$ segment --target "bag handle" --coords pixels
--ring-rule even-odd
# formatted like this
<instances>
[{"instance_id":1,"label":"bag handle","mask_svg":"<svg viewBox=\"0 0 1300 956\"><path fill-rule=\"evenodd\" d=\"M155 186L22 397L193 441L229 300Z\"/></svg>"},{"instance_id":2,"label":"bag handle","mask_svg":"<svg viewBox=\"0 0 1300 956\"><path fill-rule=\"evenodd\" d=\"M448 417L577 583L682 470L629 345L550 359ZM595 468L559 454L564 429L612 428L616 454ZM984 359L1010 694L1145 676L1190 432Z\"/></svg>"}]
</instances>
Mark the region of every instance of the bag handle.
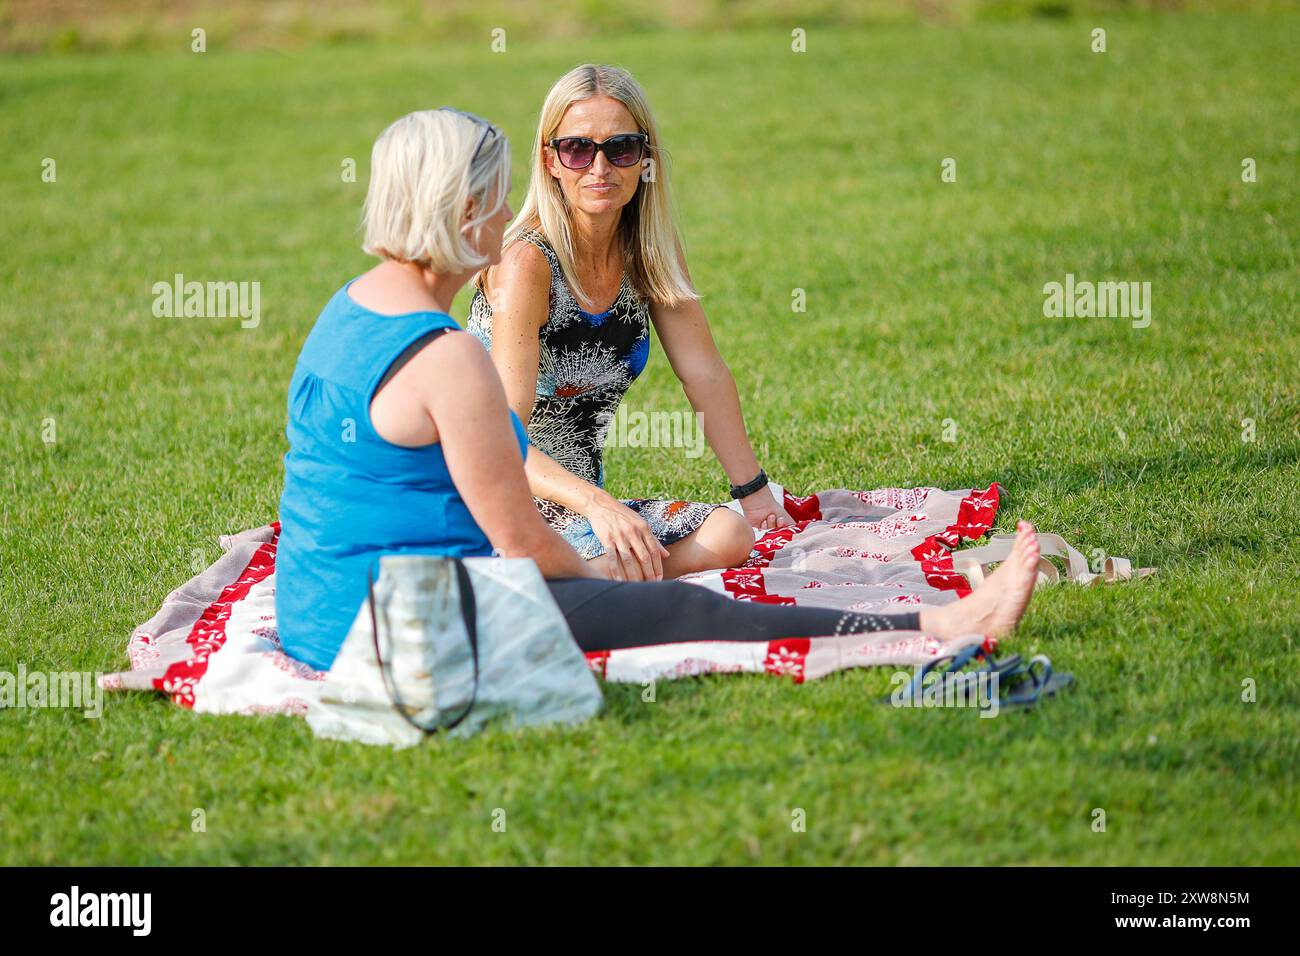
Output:
<instances>
[{"instance_id":1,"label":"bag handle","mask_svg":"<svg viewBox=\"0 0 1300 956\"><path fill-rule=\"evenodd\" d=\"M375 582L372 565L368 570L368 590L370 613L372 625L372 641L382 681L394 707L409 724L427 735L432 735L441 730L451 730L460 724L469 714L476 704L480 679L480 668L477 626L477 612L474 592L468 571L460 558L453 558L459 590L462 619L465 626L473 660L474 682L470 701L459 715L444 727L425 727L411 717L399 696L394 678L386 667L380 650L374 591Z\"/></svg>"},{"instance_id":2,"label":"bag handle","mask_svg":"<svg viewBox=\"0 0 1300 956\"><path fill-rule=\"evenodd\" d=\"M1102 582L1111 583L1150 576L1156 573L1156 568L1141 568L1134 570L1129 559L1109 555L1104 559L1101 574L1093 573L1086 558L1057 534L1036 531L1036 537L1040 547L1039 573L1050 583L1055 583L1060 575L1047 556L1063 557L1067 564L1065 580L1082 585L1094 585ZM989 544L952 552L955 570L967 576L974 587L983 582L983 567L989 564L1006 560L1010 554L1016 538L1014 534L990 535Z\"/></svg>"}]
</instances>

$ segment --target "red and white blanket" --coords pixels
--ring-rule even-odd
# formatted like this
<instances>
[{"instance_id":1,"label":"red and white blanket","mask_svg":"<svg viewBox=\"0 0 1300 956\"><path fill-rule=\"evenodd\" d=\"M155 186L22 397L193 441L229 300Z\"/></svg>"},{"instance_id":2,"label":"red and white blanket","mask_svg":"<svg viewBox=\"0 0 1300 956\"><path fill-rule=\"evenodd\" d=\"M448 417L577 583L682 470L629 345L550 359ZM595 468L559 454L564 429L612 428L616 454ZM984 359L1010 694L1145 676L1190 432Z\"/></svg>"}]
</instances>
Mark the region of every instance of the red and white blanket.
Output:
<instances>
[{"instance_id":1,"label":"red and white blanket","mask_svg":"<svg viewBox=\"0 0 1300 956\"><path fill-rule=\"evenodd\" d=\"M761 534L743 567L689 575L680 579L745 601L871 611L950 603L970 593L968 580L953 568L953 550L988 533L997 515L1002 488L995 482L985 489L892 488L869 491L830 490L799 498L775 486L796 525ZM180 705L203 713L304 713L318 695L326 675L286 655L278 641L275 612L275 556L279 527L277 523L221 539L223 557L167 596L158 614L134 630L126 647L132 669L100 679L106 689L160 690ZM797 683L850 667L883 665L912 666L983 640L978 634L946 643L918 631L895 631L866 634L784 639L765 643L720 641L681 642L587 654L591 669L608 681L636 682L722 672L766 673L789 676Z\"/></svg>"}]
</instances>

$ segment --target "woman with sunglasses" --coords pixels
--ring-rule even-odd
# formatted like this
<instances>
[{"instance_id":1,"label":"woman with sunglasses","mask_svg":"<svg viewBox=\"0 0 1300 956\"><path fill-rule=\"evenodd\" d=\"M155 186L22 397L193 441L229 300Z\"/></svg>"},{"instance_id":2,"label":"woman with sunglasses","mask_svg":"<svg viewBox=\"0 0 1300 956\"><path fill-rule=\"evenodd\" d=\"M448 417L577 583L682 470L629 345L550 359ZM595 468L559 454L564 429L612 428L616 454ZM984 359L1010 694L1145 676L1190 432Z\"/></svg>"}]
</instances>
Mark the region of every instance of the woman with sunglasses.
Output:
<instances>
[{"instance_id":1,"label":"woman with sunglasses","mask_svg":"<svg viewBox=\"0 0 1300 956\"><path fill-rule=\"evenodd\" d=\"M410 114L391 125L375 143L364 215L365 249L382 261L341 287L322 310L302 349L289 387L284 489L281 500L275 595L279 632L287 653L321 670L329 668L366 597L367 575L383 554L529 557L538 565L579 646L586 651L694 640L756 641L879 630L924 630L943 638L976 632L997 636L1016 626L1028 601L1036 570L1038 545L1025 524L1013 554L971 597L943 607L893 615L853 613L736 601L698 586L674 581L627 583L604 578L546 523L531 498L525 468L541 454L529 441L486 351L447 314L455 295L479 270L500 260L502 236L508 219L509 149L503 133L482 119L445 108Z\"/></svg>"},{"instance_id":2,"label":"woman with sunglasses","mask_svg":"<svg viewBox=\"0 0 1300 956\"><path fill-rule=\"evenodd\" d=\"M613 67L585 65L570 71L553 86L545 99L533 148L529 190L517 219L508 230L503 261L479 277L467 328L490 349L512 408L527 425L531 443L547 453L528 463L529 486L547 520L583 556L622 580L648 580L740 564L750 555L755 532L792 523L769 487L748 439L735 383L715 344L683 258L673 214L666 156L644 92L627 72ZM618 500L605 491L602 445L624 393L647 364L652 324L742 507L744 516L715 504L657 500Z\"/></svg>"}]
</instances>

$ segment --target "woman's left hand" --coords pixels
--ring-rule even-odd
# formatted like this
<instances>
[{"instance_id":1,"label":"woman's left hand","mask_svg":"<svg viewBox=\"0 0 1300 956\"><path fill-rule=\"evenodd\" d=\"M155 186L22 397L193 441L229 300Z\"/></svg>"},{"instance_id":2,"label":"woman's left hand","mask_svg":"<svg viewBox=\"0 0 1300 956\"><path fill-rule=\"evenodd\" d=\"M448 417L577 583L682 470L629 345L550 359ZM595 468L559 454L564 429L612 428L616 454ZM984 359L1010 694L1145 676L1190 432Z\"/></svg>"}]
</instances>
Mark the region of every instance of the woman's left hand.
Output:
<instances>
[{"instance_id":1,"label":"woman's left hand","mask_svg":"<svg viewBox=\"0 0 1300 956\"><path fill-rule=\"evenodd\" d=\"M793 525L793 521L783 507L776 499L769 485L764 487L739 501L745 517L756 530L767 531Z\"/></svg>"}]
</instances>

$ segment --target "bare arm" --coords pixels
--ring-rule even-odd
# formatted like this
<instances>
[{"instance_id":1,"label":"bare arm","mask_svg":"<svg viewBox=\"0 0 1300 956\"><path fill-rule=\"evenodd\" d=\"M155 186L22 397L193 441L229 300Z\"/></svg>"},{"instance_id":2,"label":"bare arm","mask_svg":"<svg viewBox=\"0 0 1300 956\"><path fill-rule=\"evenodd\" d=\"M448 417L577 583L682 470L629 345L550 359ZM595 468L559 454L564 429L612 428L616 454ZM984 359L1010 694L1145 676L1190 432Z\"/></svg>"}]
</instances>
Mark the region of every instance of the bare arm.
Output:
<instances>
[{"instance_id":1,"label":"bare arm","mask_svg":"<svg viewBox=\"0 0 1300 956\"><path fill-rule=\"evenodd\" d=\"M415 388L440 440L453 482L473 517L493 546L506 557L532 557L546 578L599 576L544 520L533 503L524 472L521 454L510 424L504 391L491 363L479 342L466 333L448 332L431 342L395 376L389 388L403 379Z\"/></svg>"},{"instance_id":2,"label":"bare arm","mask_svg":"<svg viewBox=\"0 0 1300 956\"><path fill-rule=\"evenodd\" d=\"M759 465L750 443L735 382L713 339L704 310L698 300L689 300L675 306L651 304L651 317L670 364L694 410L701 414L705 436L718 458L731 484L744 484L758 475ZM765 529L793 524L790 518L769 488L765 487L739 502L753 527Z\"/></svg>"},{"instance_id":3,"label":"bare arm","mask_svg":"<svg viewBox=\"0 0 1300 956\"><path fill-rule=\"evenodd\" d=\"M549 263L541 251L529 242L512 243L499 265L490 270L485 292L492 307L492 340L491 359L500 377L509 405L526 425L530 420L535 402L540 352L539 333L548 320L551 276ZM583 515L611 496L599 487L572 474L539 449L531 447L525 467L532 493L538 497L554 501Z\"/></svg>"},{"instance_id":4,"label":"bare arm","mask_svg":"<svg viewBox=\"0 0 1300 956\"><path fill-rule=\"evenodd\" d=\"M501 263L489 270L485 291L492 308L492 340L491 359L497 370L509 405L525 425L529 422L534 404L540 353L539 333L548 320L551 273L549 264L540 249L525 240L510 245L503 255Z\"/></svg>"},{"instance_id":5,"label":"bare arm","mask_svg":"<svg viewBox=\"0 0 1300 956\"><path fill-rule=\"evenodd\" d=\"M500 377L508 403L524 423L529 422L534 407L540 352L539 332L548 320L551 271L543 252L528 242L515 242L507 249L500 264L489 271L485 292L493 310L491 359ZM586 516L600 542L613 557L612 573L620 580L656 580L662 578L662 559L668 555L642 518L599 486L573 474L536 447L530 447L524 468L531 493Z\"/></svg>"}]
</instances>

